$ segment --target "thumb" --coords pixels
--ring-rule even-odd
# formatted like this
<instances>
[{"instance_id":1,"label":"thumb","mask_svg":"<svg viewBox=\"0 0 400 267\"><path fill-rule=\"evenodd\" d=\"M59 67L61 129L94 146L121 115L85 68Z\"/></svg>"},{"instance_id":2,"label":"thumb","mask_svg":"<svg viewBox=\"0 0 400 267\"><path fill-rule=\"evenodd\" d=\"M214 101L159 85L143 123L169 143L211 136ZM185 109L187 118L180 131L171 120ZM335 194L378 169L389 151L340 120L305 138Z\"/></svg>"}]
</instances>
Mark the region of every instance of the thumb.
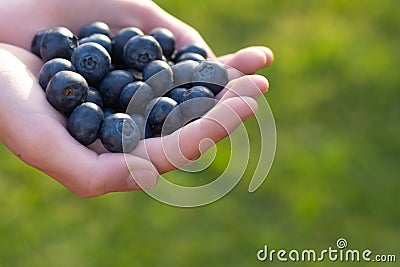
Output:
<instances>
[{"instance_id":1,"label":"thumb","mask_svg":"<svg viewBox=\"0 0 400 267\"><path fill-rule=\"evenodd\" d=\"M85 170L85 174L81 175L87 175L87 186L82 188L83 190L79 190L78 194L85 197L93 197L105 194L111 192L122 192L153 188L157 184L158 174L153 164L149 161L129 154L115 153L103 153L105 154L98 155L92 164Z\"/></svg>"}]
</instances>

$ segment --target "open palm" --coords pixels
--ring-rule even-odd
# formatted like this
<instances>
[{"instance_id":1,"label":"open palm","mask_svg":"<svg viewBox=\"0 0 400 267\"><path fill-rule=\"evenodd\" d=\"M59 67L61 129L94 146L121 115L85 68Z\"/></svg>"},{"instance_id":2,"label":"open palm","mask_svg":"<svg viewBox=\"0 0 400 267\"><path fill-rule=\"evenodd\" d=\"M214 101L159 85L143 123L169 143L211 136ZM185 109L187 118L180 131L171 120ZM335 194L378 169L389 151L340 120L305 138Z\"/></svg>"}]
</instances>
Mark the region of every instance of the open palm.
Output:
<instances>
[{"instance_id":1,"label":"open palm","mask_svg":"<svg viewBox=\"0 0 400 267\"><path fill-rule=\"evenodd\" d=\"M47 102L45 95L36 78L43 62L28 51L30 40L35 32L44 26L42 22L35 25L33 22L29 29L18 37L2 40L11 44L0 44L0 86L2 93L0 97L0 139L22 160L52 177L80 196L91 197L110 192L152 188L156 183L158 174L170 171L197 158L214 142L218 142L229 134L244 120L252 116L257 109L256 98L261 96L268 88L268 82L264 77L256 75L247 75L270 64L273 59L272 51L264 47L252 47L243 49L233 54L222 56L217 59L229 66L231 80L227 87L217 97L220 101L205 117L187 125L168 136L142 140L131 154L113 153L104 153L95 146L85 147L70 136L65 127L67 120ZM111 5L115 9L131 14L127 20L124 16L113 16L92 12L91 17L75 15L74 20L68 17L69 12L64 12L68 15L46 23L47 28L64 25L76 32L84 24L102 19L116 31L126 26L136 26L148 31L156 27L166 27L175 33L178 48L188 43L199 42L205 43L197 31L168 14L151 2L146 5L139 4L140 1L97 1L105 5ZM210 58L215 56L209 48ZM137 11L138 6L143 8L142 12ZM213 142L201 142L205 139L209 139ZM75 3L77 9L79 4Z\"/></svg>"}]
</instances>

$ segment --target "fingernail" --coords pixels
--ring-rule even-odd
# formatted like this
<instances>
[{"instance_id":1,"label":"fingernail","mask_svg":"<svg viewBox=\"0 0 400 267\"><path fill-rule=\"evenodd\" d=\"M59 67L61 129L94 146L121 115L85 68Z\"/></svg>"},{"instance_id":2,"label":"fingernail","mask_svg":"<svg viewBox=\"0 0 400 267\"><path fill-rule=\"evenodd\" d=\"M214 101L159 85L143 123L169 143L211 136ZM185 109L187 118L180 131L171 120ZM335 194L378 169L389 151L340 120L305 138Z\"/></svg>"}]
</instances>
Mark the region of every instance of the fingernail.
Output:
<instances>
[{"instance_id":1,"label":"fingernail","mask_svg":"<svg viewBox=\"0 0 400 267\"><path fill-rule=\"evenodd\" d=\"M149 189L153 188L156 184L157 182L158 174L156 174L152 171L148 170L136 170L130 173L132 174L127 178L127 189Z\"/></svg>"}]
</instances>

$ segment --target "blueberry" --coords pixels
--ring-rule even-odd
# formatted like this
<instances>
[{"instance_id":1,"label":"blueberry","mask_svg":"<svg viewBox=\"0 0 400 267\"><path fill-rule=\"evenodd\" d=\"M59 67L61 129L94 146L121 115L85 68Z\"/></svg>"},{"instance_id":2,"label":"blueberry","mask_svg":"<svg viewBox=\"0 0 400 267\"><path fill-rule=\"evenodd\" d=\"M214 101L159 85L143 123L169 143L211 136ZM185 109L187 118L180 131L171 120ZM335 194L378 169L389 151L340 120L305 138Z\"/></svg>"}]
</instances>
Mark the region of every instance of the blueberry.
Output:
<instances>
[{"instance_id":1,"label":"blueberry","mask_svg":"<svg viewBox=\"0 0 400 267\"><path fill-rule=\"evenodd\" d=\"M182 126L182 116L178 107L178 103L174 100L168 97L157 97L150 101L145 110L145 117L154 132L159 132L163 131L163 133L167 134L171 133Z\"/></svg>"},{"instance_id":2,"label":"blueberry","mask_svg":"<svg viewBox=\"0 0 400 267\"><path fill-rule=\"evenodd\" d=\"M151 138L152 137L152 133L150 125L148 124L142 114L130 114L131 117L135 122L139 128L140 130L141 135L141 139Z\"/></svg>"},{"instance_id":3,"label":"blueberry","mask_svg":"<svg viewBox=\"0 0 400 267\"><path fill-rule=\"evenodd\" d=\"M200 62L204 61L206 59L201 55L196 53L188 52L180 55L176 60L177 63L183 61L187 60L191 60L195 61Z\"/></svg>"},{"instance_id":4,"label":"blueberry","mask_svg":"<svg viewBox=\"0 0 400 267\"><path fill-rule=\"evenodd\" d=\"M104 117L103 112L99 106L93 103L86 102L80 105L75 108L72 112L68 119L67 124L67 129L70 134L78 141L82 144L86 146L92 144L98 137L99 129Z\"/></svg>"},{"instance_id":5,"label":"blueberry","mask_svg":"<svg viewBox=\"0 0 400 267\"><path fill-rule=\"evenodd\" d=\"M141 81L143 80L143 76L142 72L139 71L132 68L128 68L130 69L125 69L130 72L136 80Z\"/></svg>"},{"instance_id":6,"label":"blueberry","mask_svg":"<svg viewBox=\"0 0 400 267\"><path fill-rule=\"evenodd\" d=\"M111 39L107 35L101 34L93 34L89 36L79 39L79 45L81 45L85 43L92 42L97 43L103 46L111 56L112 48L112 43Z\"/></svg>"},{"instance_id":7,"label":"blueberry","mask_svg":"<svg viewBox=\"0 0 400 267\"><path fill-rule=\"evenodd\" d=\"M201 86L195 86L187 91L186 97L186 101L180 105L182 115L185 117L185 121L189 121L200 117L210 110L216 103L218 101L214 97L213 92L209 89L205 87Z\"/></svg>"},{"instance_id":8,"label":"blueberry","mask_svg":"<svg viewBox=\"0 0 400 267\"><path fill-rule=\"evenodd\" d=\"M229 80L228 75L227 69L226 69L225 65L217 61L207 60L202 62L195 68L193 72L192 81L194 85L200 85L208 87L209 89L213 91L214 95L216 95L225 87Z\"/></svg>"},{"instance_id":9,"label":"blueberry","mask_svg":"<svg viewBox=\"0 0 400 267\"><path fill-rule=\"evenodd\" d=\"M171 59L171 57L175 50L175 45L176 43L174 35L169 29L160 27L153 29L150 33L149 31L149 35L153 36L159 43L162 49L163 53L163 54L167 59Z\"/></svg>"},{"instance_id":10,"label":"blueberry","mask_svg":"<svg viewBox=\"0 0 400 267\"><path fill-rule=\"evenodd\" d=\"M101 95L99 91L93 87L89 86L88 94L86 98L86 102L90 102L95 104L102 108L103 107L103 103Z\"/></svg>"},{"instance_id":11,"label":"blueberry","mask_svg":"<svg viewBox=\"0 0 400 267\"><path fill-rule=\"evenodd\" d=\"M143 114L147 105L153 98L153 91L151 87L147 84L138 80L137 82L130 83L124 87L121 93L120 98L120 104L123 109L127 111L127 113L132 113Z\"/></svg>"},{"instance_id":12,"label":"blueberry","mask_svg":"<svg viewBox=\"0 0 400 267\"><path fill-rule=\"evenodd\" d=\"M39 30L34 36L32 40L30 48L32 53L33 53L40 58L41 58L40 52L40 48L41 42L44 36L47 31L48 30Z\"/></svg>"},{"instance_id":13,"label":"blueberry","mask_svg":"<svg viewBox=\"0 0 400 267\"><path fill-rule=\"evenodd\" d=\"M104 117L106 117L113 114L118 113L119 113L119 110L113 108L107 107L103 109Z\"/></svg>"},{"instance_id":14,"label":"blueberry","mask_svg":"<svg viewBox=\"0 0 400 267\"><path fill-rule=\"evenodd\" d=\"M88 85L85 79L79 74L75 72L69 71L61 71L56 73L49 82L46 89L46 97L52 106L61 112L68 116L72 111L76 107L80 104L84 102L87 96L88 92Z\"/></svg>"},{"instance_id":15,"label":"blueberry","mask_svg":"<svg viewBox=\"0 0 400 267\"><path fill-rule=\"evenodd\" d=\"M110 29L108 25L106 23L98 21L84 26L85 27L82 27L78 35L79 39L90 36L94 34L103 34L107 36L110 36Z\"/></svg>"},{"instance_id":16,"label":"blueberry","mask_svg":"<svg viewBox=\"0 0 400 267\"><path fill-rule=\"evenodd\" d=\"M175 54L175 59L179 58L182 54L187 53L195 53L200 55L205 58L207 58L207 51L203 45L199 44L190 44L186 45L177 51L176 56Z\"/></svg>"},{"instance_id":17,"label":"blueberry","mask_svg":"<svg viewBox=\"0 0 400 267\"><path fill-rule=\"evenodd\" d=\"M62 27L57 27L47 31L44 35L41 42L40 49L41 58L42 58L44 62L54 58L64 58L69 60L74 50L78 45L77 39L69 29Z\"/></svg>"},{"instance_id":18,"label":"blueberry","mask_svg":"<svg viewBox=\"0 0 400 267\"><path fill-rule=\"evenodd\" d=\"M145 35L143 36L136 36L131 38L126 44L124 48L124 59L126 64L130 67L132 67L140 71L142 71L146 65L150 62L154 60L158 60L162 59L162 48L154 37Z\"/></svg>"},{"instance_id":19,"label":"blueberry","mask_svg":"<svg viewBox=\"0 0 400 267\"><path fill-rule=\"evenodd\" d=\"M147 64L143 70L143 80L153 89L153 93L155 97L163 95L173 88L173 73L171 67L165 62L161 60L154 60Z\"/></svg>"},{"instance_id":20,"label":"blueberry","mask_svg":"<svg viewBox=\"0 0 400 267\"><path fill-rule=\"evenodd\" d=\"M191 82L192 84L192 79L194 70L199 64L198 62L189 60L187 61L183 61L176 64L171 67L173 72L173 75L174 87L192 87Z\"/></svg>"},{"instance_id":21,"label":"blueberry","mask_svg":"<svg viewBox=\"0 0 400 267\"><path fill-rule=\"evenodd\" d=\"M185 101L186 101L188 90L185 88L178 87L173 89L168 93L168 97L169 97L173 99L179 104Z\"/></svg>"},{"instance_id":22,"label":"blueberry","mask_svg":"<svg viewBox=\"0 0 400 267\"><path fill-rule=\"evenodd\" d=\"M101 141L105 148L111 152L115 152L120 153L120 152L129 153L134 149L141 138L141 133L139 128L137 125L129 115L122 113L117 113L108 116L104 119L101 125L99 134Z\"/></svg>"},{"instance_id":23,"label":"blueberry","mask_svg":"<svg viewBox=\"0 0 400 267\"><path fill-rule=\"evenodd\" d=\"M101 95L102 95L104 106L108 107L119 108L120 106L120 95L123 88L128 84L135 81L135 79L130 72L123 70L115 70L108 73L101 82L98 88Z\"/></svg>"},{"instance_id":24,"label":"blueberry","mask_svg":"<svg viewBox=\"0 0 400 267\"><path fill-rule=\"evenodd\" d=\"M178 105L169 113L164 122L162 126L161 132L161 136L170 134L184 126L184 120L179 105Z\"/></svg>"},{"instance_id":25,"label":"blueberry","mask_svg":"<svg viewBox=\"0 0 400 267\"><path fill-rule=\"evenodd\" d=\"M70 71L76 71L75 67L73 66L71 62L65 59L61 58L55 58L46 62L41 68L39 74L39 83L44 90L46 89L48 83L53 76L57 73L61 71L67 70Z\"/></svg>"},{"instance_id":26,"label":"blueberry","mask_svg":"<svg viewBox=\"0 0 400 267\"><path fill-rule=\"evenodd\" d=\"M108 72L111 66L111 60L110 56L107 51L104 47L96 43L90 42L91 43L86 43L76 48L71 57L71 61L79 73L87 80L90 85L96 86L104 77Z\"/></svg>"},{"instance_id":27,"label":"blueberry","mask_svg":"<svg viewBox=\"0 0 400 267\"><path fill-rule=\"evenodd\" d=\"M121 29L112 39L112 56L113 62L120 64L124 63L124 47L128 41L130 39L135 36L141 35L145 35L144 34L139 28L133 27L128 27Z\"/></svg>"}]
</instances>

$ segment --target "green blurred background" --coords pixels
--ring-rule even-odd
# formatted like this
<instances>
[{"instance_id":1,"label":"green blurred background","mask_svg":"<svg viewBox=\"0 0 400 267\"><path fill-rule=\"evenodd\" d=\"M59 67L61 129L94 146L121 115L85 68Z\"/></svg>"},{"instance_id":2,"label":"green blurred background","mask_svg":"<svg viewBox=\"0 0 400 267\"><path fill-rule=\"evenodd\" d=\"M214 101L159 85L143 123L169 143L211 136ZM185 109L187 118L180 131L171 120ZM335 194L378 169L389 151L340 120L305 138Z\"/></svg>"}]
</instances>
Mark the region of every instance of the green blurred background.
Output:
<instances>
[{"instance_id":1,"label":"green blurred background","mask_svg":"<svg viewBox=\"0 0 400 267\"><path fill-rule=\"evenodd\" d=\"M400 262L400 202L398 192L400 188L400 104L399 48L400 44L400 10L398 0L329 0L284 1L261 0L231 1L227 0L177 1L159 1L159 4L168 11L198 29L217 54L226 54L250 45L267 45L274 51L276 59L272 66L259 72L270 80L271 87L266 96L275 116L278 141L275 161L266 181L258 191L250 195L247 190L251 175L246 175L235 189L223 199L205 207L188 209L176 208L157 202L142 192L111 194L93 199L79 198L48 177L22 163L0 144L0 266L59 266L90 267L139 266L282 266L286 264L300 266L315 266L315 263L298 263L258 262L255 253L266 244L272 249L324 249L334 245L339 237L346 238L351 249L370 249L377 254L395 254ZM168 175L204 183L226 163L224 155L229 153L229 143L222 142L216 162L205 172L191 176L176 172ZM318 265L329 266L351 266L344 263L325 261ZM249 132L256 131L254 118L245 124ZM378 266L376 262L361 266ZM392 262L381 266L398 266Z\"/></svg>"}]
</instances>

